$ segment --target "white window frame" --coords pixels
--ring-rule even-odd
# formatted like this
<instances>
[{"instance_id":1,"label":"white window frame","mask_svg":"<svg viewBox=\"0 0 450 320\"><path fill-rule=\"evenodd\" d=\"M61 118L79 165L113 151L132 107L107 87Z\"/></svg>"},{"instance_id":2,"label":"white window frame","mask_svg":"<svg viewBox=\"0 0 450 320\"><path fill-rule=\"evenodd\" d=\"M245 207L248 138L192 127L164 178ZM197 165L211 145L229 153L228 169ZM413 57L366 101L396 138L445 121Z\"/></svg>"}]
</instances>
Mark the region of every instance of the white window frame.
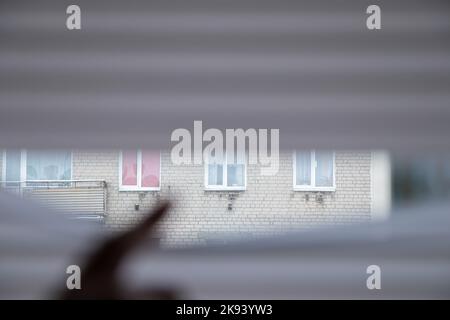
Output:
<instances>
[{"instance_id":1,"label":"white window frame","mask_svg":"<svg viewBox=\"0 0 450 320\"><path fill-rule=\"evenodd\" d=\"M142 152L141 148L136 150L137 156L137 186L126 186L122 185L122 181L123 151L120 151L119 160L119 191L135 191L133 192L140 191L160 191L162 182L161 173L161 158L162 156L160 151L158 151L160 155L159 164L159 187L141 187L142 181Z\"/></svg>"},{"instance_id":2,"label":"white window frame","mask_svg":"<svg viewBox=\"0 0 450 320\"><path fill-rule=\"evenodd\" d=\"M297 185L296 182L297 170L296 172L297 152L301 150L293 150L293 191L325 191L332 192L336 190L336 170L335 151L332 152L333 158L333 185L324 187L324 186L315 186L316 175L316 171L317 163L315 157L316 150L309 150L310 155L311 159L311 185Z\"/></svg>"},{"instance_id":3,"label":"white window frame","mask_svg":"<svg viewBox=\"0 0 450 320\"><path fill-rule=\"evenodd\" d=\"M209 178L208 161L205 161L204 168L204 189L208 191L245 191L247 187L247 157L245 157L245 160L243 164L244 166L244 185L242 186L228 186L227 183L227 169L228 165L227 156L225 153L225 161L222 163L223 167L223 175L222 182L223 180L223 185L209 185L208 182Z\"/></svg>"},{"instance_id":4,"label":"white window frame","mask_svg":"<svg viewBox=\"0 0 450 320\"><path fill-rule=\"evenodd\" d=\"M36 181L42 181L40 180L27 180L27 150L25 149L20 149L20 174L19 181L11 181L12 182L23 182L27 181L31 182ZM10 181L6 181L7 160L7 156L6 155L8 150L4 149L6 150L3 150L2 161L3 161L2 168L2 175L1 179L5 183ZM73 180L73 150L69 150L71 159L71 174L69 179L67 180L51 180L56 182L60 181L62 182L69 181Z\"/></svg>"}]
</instances>

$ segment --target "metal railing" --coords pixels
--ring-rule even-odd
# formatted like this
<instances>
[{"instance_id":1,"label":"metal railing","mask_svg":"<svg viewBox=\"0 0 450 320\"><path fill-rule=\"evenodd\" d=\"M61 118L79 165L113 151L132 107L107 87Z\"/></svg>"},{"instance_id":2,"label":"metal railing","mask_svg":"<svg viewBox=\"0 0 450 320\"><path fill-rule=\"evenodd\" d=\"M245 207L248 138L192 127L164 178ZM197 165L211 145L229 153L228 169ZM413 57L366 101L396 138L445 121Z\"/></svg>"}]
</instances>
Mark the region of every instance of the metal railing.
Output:
<instances>
[{"instance_id":1,"label":"metal railing","mask_svg":"<svg viewBox=\"0 0 450 320\"><path fill-rule=\"evenodd\" d=\"M17 187L21 188L25 187L34 188L46 188L66 186L67 187L88 187L97 186L106 187L106 180L36 180L14 181L0 181L0 188L17 188Z\"/></svg>"},{"instance_id":2,"label":"metal railing","mask_svg":"<svg viewBox=\"0 0 450 320\"><path fill-rule=\"evenodd\" d=\"M85 218L102 219L106 213L107 185L105 180L28 180L24 181L0 181L0 190L13 193L25 198L29 198L40 202L44 205L63 212L72 214L76 218Z\"/></svg>"}]
</instances>

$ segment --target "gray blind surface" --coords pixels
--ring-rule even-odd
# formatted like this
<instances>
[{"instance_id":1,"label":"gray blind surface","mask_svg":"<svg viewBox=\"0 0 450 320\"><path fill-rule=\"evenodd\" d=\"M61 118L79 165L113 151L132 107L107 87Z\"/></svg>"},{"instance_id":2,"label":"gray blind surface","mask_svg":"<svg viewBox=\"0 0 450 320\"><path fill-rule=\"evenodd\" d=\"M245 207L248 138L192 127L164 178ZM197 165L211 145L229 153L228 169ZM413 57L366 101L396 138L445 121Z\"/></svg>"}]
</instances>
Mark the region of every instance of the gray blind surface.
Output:
<instances>
[{"instance_id":1,"label":"gray blind surface","mask_svg":"<svg viewBox=\"0 0 450 320\"><path fill-rule=\"evenodd\" d=\"M166 147L170 145L170 133L176 128L192 128L194 120L203 120L205 127L224 128L280 128L281 147L385 148L396 149L449 148L450 118L450 35L449 2L441 0L419 1L380 1L382 30L370 31L366 27L368 1L347 0L297 1L277 0L209 1L204 0L182 1L77 1L82 11L82 30L68 31L65 26L69 1L6 1L0 3L0 147L62 147L73 146L94 147L139 146Z\"/></svg>"},{"instance_id":2,"label":"gray blind surface","mask_svg":"<svg viewBox=\"0 0 450 320\"><path fill-rule=\"evenodd\" d=\"M365 299L407 299L450 298L449 217L447 204L431 205L394 213L393 219L384 223L335 229L325 229L244 243L238 242L225 246L159 251L153 251L146 243L126 260L121 273L121 278L126 287L135 289L154 287L175 289L179 298L198 299L298 299L302 298ZM53 214L16 198L0 193L0 299L10 298L55 298L55 293L65 288L67 266L73 264L82 265L86 256L100 244L105 235L93 225L86 225L73 220L66 220L60 215ZM367 290L367 267L374 264L381 267L381 290Z\"/></svg>"},{"instance_id":3,"label":"gray blind surface","mask_svg":"<svg viewBox=\"0 0 450 320\"><path fill-rule=\"evenodd\" d=\"M176 128L192 128L193 120L204 120L204 127L227 128L279 128L282 147L385 148L396 150L443 149L450 147L450 34L449 1L376 1L382 9L382 30L366 30L366 8L371 2L358 0L294 1L279 0L237 1L194 0L190 1L76 1L82 10L82 31L68 31L65 26L67 1L27 1L5 0L0 2L0 147L169 147L171 131ZM237 244L219 250L208 248L154 253L147 251L136 253L124 270L123 278L131 287L154 283L174 283L190 298L449 298L450 278L448 205L431 205L418 211L418 217L391 221L381 225L303 235L245 245ZM63 221L19 200L0 193L0 298L41 298L51 296L55 287L65 286L65 266L82 261L76 258L99 242L99 231ZM367 289L365 267L375 263L382 267L382 290L376 295Z\"/></svg>"}]
</instances>

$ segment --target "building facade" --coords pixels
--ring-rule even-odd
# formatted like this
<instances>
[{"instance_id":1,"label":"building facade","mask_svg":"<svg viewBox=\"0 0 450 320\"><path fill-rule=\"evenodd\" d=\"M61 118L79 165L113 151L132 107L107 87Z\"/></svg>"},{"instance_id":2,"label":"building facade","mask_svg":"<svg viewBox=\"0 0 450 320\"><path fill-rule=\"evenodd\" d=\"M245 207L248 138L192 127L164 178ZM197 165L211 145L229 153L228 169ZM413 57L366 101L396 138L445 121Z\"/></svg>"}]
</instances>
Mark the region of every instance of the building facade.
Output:
<instances>
[{"instance_id":1,"label":"building facade","mask_svg":"<svg viewBox=\"0 0 450 320\"><path fill-rule=\"evenodd\" d=\"M123 230L138 222L161 199L170 199L173 207L157 229L161 244L167 246L186 246L237 238L257 238L322 225L345 224L370 221L373 217L372 207L373 189L373 153L369 151L343 151L329 152L323 151L281 152L278 173L272 176L261 176L259 165L238 164L202 165L176 165L171 161L170 152L100 150L75 150L62 152L4 151L0 154L0 171L3 188L14 188L20 184L24 190L40 187L40 195L52 192L51 198L56 194L69 202L68 208L80 212L89 211L89 205L103 204L104 223L113 230ZM84 187L82 183L104 181L100 187ZM102 192L96 192L96 188L102 188ZM81 207L73 209L72 205Z\"/></svg>"}]
</instances>

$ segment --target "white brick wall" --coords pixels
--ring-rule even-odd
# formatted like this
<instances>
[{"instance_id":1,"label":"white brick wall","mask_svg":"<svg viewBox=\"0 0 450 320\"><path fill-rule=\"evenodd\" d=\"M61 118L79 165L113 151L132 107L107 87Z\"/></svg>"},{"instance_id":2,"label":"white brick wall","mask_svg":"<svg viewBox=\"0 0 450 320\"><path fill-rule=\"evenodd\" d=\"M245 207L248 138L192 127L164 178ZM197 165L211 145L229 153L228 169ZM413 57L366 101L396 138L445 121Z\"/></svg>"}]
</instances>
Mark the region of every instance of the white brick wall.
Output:
<instances>
[{"instance_id":1,"label":"white brick wall","mask_svg":"<svg viewBox=\"0 0 450 320\"><path fill-rule=\"evenodd\" d=\"M107 215L107 225L114 229L127 228L143 217L159 198L171 199L174 205L166 219L160 225L159 230L163 245L180 246L204 243L206 239L225 234L232 236L251 236L256 237L325 224L343 224L369 220L371 207L370 173L371 163L371 152L336 152L336 192L323 192L324 197L323 204L315 200L317 193L292 191L292 152L280 153L280 170L276 176L261 176L258 165L249 166L247 170L247 190L242 192L204 191L204 169L202 165L176 166L171 163L169 152L163 152L161 171L161 192L118 192L118 169L119 151L74 151L73 160L73 179L106 179L108 187ZM140 211L134 211L134 204L140 204ZM228 211L228 204L231 201L233 209ZM229 200L231 194L236 196L236 200Z\"/></svg>"}]
</instances>

